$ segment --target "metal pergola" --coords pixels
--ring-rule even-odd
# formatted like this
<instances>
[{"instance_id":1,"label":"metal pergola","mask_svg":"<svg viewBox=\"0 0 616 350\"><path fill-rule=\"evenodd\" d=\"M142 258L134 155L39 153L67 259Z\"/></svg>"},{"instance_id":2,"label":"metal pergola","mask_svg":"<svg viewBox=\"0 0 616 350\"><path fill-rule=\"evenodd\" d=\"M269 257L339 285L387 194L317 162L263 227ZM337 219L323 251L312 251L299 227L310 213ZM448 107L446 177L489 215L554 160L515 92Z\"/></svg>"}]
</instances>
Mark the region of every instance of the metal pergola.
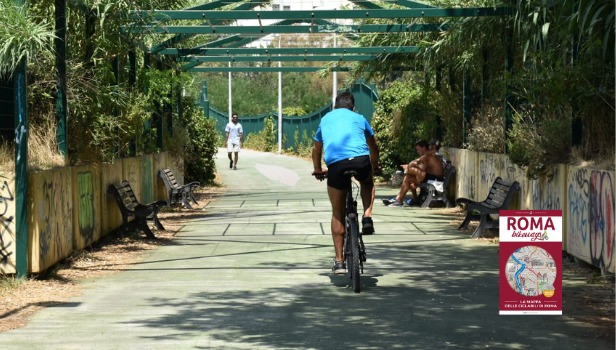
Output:
<instances>
[{"instance_id":1,"label":"metal pergola","mask_svg":"<svg viewBox=\"0 0 616 350\"><path fill-rule=\"evenodd\" d=\"M337 10L274 10L271 6L280 0L217 0L178 11L162 10L146 11L140 10L128 11L126 24L120 28L124 33L138 35L161 35L160 42L147 48L147 53L165 57L172 57L178 62L184 62L182 69L188 72L218 71L223 72L246 72L269 71L279 72L350 71L341 63L390 59L419 52L421 48L414 46L403 46L299 47L259 48L246 46L271 34L319 34L328 33L343 36L354 42L363 33L412 33L445 31L450 29L446 19L488 16L502 16L511 14L511 9L500 7L472 8L440 8L408 0L373 1L369 0L348 0L353 8ZM27 146L28 142L27 83L27 63L25 57L13 73L14 97L14 120L16 138L15 189L16 269L18 278L27 275L28 224L27 219ZM67 109L66 88L66 0L55 0L55 45L57 72L56 112L58 123L58 140L60 151L66 155L66 113ZM222 62L242 64L260 62L296 62L294 66L248 65L223 66ZM186 39L202 37L203 41L198 45L187 48ZM306 62L326 62L322 67L307 66ZM253 25L237 25L242 20L253 20ZM23 6L26 0L12 0L15 4ZM135 57L133 52L129 63L134 66ZM414 67L396 67L396 70L414 69ZM372 23L374 19L382 19L381 24Z\"/></svg>"},{"instance_id":2,"label":"metal pergola","mask_svg":"<svg viewBox=\"0 0 616 350\"><path fill-rule=\"evenodd\" d=\"M396 55L418 53L420 47L408 46L367 47L363 46L331 48L320 47L280 48L251 48L243 46L271 34L340 34L354 41L362 33L410 33L444 31L449 29L446 19L452 18L508 15L511 9L502 7L460 8L439 8L414 1L404 0L383 1L349 0L354 8L337 10L292 10L288 11L272 10L270 5L275 4L276 0L218 0L183 10L131 11L128 16L130 23L121 28L124 32L132 34L156 34L173 36L149 48L149 53L173 57L180 62L187 62L182 69L189 72L212 71L292 71L305 72L319 70L314 67L305 67L300 63L318 61L336 63L378 60L385 56L393 59ZM297 62L296 66L270 67L212 67L207 64L217 62ZM185 40L200 35L212 39L194 47L181 47ZM387 24L364 23L373 19L387 19ZM349 67L338 66L326 69L332 71L349 71ZM238 25L238 21L252 20L255 25ZM182 21L199 21L199 24L183 24ZM436 23L418 23L425 19ZM272 20L278 21L271 24L263 23Z\"/></svg>"}]
</instances>

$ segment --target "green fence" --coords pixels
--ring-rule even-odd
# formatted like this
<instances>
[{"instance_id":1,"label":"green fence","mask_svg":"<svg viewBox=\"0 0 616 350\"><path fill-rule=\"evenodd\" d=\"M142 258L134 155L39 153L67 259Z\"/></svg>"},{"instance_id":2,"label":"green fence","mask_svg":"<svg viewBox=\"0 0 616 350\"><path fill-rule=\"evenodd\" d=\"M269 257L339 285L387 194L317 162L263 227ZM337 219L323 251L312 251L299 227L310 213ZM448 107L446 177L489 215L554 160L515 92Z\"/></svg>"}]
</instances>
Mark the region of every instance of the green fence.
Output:
<instances>
[{"instance_id":1,"label":"green fence","mask_svg":"<svg viewBox=\"0 0 616 350\"><path fill-rule=\"evenodd\" d=\"M300 141L305 132L310 137L317 128L322 117L332 110L332 104L330 103L319 110L303 116L295 116L287 117L283 116L282 123L283 140L284 140L283 148L290 148L295 146L295 133L299 132ZM375 87L362 82L354 85L351 90L355 98L356 111L365 116L370 123L374 112L374 104L378 99ZM258 133L263 130L265 118L272 117L277 130L278 127L278 112L269 112L256 116L239 116L239 120L243 127L245 137L252 133ZM209 110L209 117L217 119L217 129L224 135L226 126L229 120L228 114L210 107Z\"/></svg>"}]
</instances>

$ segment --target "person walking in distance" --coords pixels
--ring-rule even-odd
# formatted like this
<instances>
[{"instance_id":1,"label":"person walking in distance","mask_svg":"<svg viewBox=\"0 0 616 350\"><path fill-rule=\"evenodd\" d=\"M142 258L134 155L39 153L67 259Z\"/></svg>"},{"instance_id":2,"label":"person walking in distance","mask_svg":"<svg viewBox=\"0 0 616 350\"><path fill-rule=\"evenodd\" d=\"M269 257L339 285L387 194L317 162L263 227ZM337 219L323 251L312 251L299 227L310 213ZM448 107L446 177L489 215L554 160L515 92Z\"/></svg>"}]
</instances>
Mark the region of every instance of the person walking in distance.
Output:
<instances>
[{"instance_id":1,"label":"person walking in distance","mask_svg":"<svg viewBox=\"0 0 616 350\"><path fill-rule=\"evenodd\" d=\"M227 147L228 157L230 161L229 168L232 168L233 170L237 170L238 155L240 150L243 139L243 130L242 126L238 121L238 117L237 113L233 113L231 122L227 124L225 129L226 135L225 146Z\"/></svg>"},{"instance_id":2,"label":"person walking in distance","mask_svg":"<svg viewBox=\"0 0 616 350\"><path fill-rule=\"evenodd\" d=\"M314 139L312 154L313 166L313 174L317 179L322 180L327 176L327 189L332 209L331 228L335 254L334 265L332 269L334 274L343 274L347 272L343 256L343 245L345 233L345 204L346 192L351 186L350 179L344 175L345 171L352 170L356 171L355 179L360 183L360 194L363 206L362 231L364 235L374 234L372 213L375 191L373 175L378 169L379 150L373 130L364 116L354 112L354 96L349 92L343 92L335 98L335 109L324 116L321 120ZM322 154L328 169L322 169Z\"/></svg>"}]
</instances>

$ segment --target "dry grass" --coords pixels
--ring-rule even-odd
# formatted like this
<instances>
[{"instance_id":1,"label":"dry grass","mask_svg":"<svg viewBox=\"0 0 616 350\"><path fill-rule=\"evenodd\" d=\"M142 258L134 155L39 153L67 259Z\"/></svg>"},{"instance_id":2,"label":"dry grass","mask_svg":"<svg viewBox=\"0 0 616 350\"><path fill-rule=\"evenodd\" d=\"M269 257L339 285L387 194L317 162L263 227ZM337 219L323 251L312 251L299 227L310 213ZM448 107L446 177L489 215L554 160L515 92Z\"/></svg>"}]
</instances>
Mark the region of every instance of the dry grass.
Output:
<instances>
[{"instance_id":1,"label":"dry grass","mask_svg":"<svg viewBox=\"0 0 616 350\"><path fill-rule=\"evenodd\" d=\"M56 135L57 128L55 122L48 120L41 125L35 126L31 126L30 129L28 144L28 166L29 170L44 170L53 168L66 166L65 158L58 150L58 145Z\"/></svg>"},{"instance_id":2,"label":"dry grass","mask_svg":"<svg viewBox=\"0 0 616 350\"><path fill-rule=\"evenodd\" d=\"M607 156L601 159L588 160L584 160L582 156L582 152L578 148L574 148L571 153L571 160L570 164L576 166L582 167L586 167L601 170L615 170L616 166L615 159L613 156Z\"/></svg>"},{"instance_id":3,"label":"dry grass","mask_svg":"<svg viewBox=\"0 0 616 350\"><path fill-rule=\"evenodd\" d=\"M55 122L51 120L47 120L41 124L36 124L30 125L28 136L28 170L45 170L58 167L62 167L67 165L65 158L58 150L58 145L56 137L56 132L57 128ZM0 144L0 169L7 171L13 171L15 168L15 148L13 144L9 144L5 142Z\"/></svg>"},{"instance_id":4,"label":"dry grass","mask_svg":"<svg viewBox=\"0 0 616 350\"><path fill-rule=\"evenodd\" d=\"M14 171L15 167L15 151L14 147L6 143L2 142L0 145L0 171L10 172Z\"/></svg>"}]
</instances>

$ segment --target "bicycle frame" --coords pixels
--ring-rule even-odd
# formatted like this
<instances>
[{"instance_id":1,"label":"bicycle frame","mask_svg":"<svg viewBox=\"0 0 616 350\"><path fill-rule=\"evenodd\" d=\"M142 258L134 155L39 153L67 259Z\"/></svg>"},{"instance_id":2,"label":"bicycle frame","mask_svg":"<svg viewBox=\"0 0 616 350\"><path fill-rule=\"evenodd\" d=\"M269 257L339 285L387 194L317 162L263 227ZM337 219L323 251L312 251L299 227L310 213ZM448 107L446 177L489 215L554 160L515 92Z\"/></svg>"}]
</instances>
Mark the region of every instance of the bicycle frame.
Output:
<instances>
[{"instance_id":1,"label":"bicycle frame","mask_svg":"<svg viewBox=\"0 0 616 350\"><path fill-rule=\"evenodd\" d=\"M357 209L357 202L353 194L353 186L358 189L360 187L356 184L352 183L346 194L345 223L345 236L343 246L344 257L347 265L348 276L353 282L353 288L356 293L360 293L360 283L359 279L360 273L363 273L363 264L366 260L365 248L363 242L361 234L359 230L359 223Z\"/></svg>"}]
</instances>

